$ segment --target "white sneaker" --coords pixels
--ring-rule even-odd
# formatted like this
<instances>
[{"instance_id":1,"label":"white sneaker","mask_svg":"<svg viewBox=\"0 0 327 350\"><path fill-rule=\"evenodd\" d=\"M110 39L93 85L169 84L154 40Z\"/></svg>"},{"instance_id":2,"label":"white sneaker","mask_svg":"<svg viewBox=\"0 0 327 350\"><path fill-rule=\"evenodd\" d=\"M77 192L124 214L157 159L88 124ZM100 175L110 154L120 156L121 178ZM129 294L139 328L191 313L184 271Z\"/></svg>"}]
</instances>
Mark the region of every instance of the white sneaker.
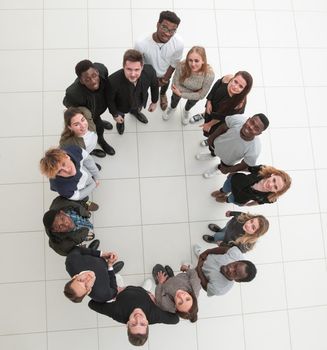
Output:
<instances>
[{"instance_id":1,"label":"white sneaker","mask_svg":"<svg viewBox=\"0 0 327 350\"><path fill-rule=\"evenodd\" d=\"M163 113L162 115L162 119L166 121L170 119L171 116L175 109L175 108L168 107Z\"/></svg>"},{"instance_id":2,"label":"white sneaker","mask_svg":"<svg viewBox=\"0 0 327 350\"><path fill-rule=\"evenodd\" d=\"M150 278L146 278L148 279L145 279L142 285L142 288L149 292L152 292L153 284L153 280Z\"/></svg>"},{"instance_id":3,"label":"white sneaker","mask_svg":"<svg viewBox=\"0 0 327 350\"><path fill-rule=\"evenodd\" d=\"M205 147L209 146L208 145L208 142L206 138L204 141L203 139L200 143L200 146Z\"/></svg>"},{"instance_id":4,"label":"white sneaker","mask_svg":"<svg viewBox=\"0 0 327 350\"><path fill-rule=\"evenodd\" d=\"M202 249L200 245L196 244L193 246L194 255L195 254L197 258L201 253Z\"/></svg>"},{"instance_id":5,"label":"white sneaker","mask_svg":"<svg viewBox=\"0 0 327 350\"><path fill-rule=\"evenodd\" d=\"M219 170L217 166L216 166L212 168L207 170L207 171L203 173L203 177L207 179L212 177L219 174L218 173Z\"/></svg>"},{"instance_id":6,"label":"white sneaker","mask_svg":"<svg viewBox=\"0 0 327 350\"><path fill-rule=\"evenodd\" d=\"M210 154L212 153L202 152L204 153L200 153L196 154L195 158L198 160L212 160L214 157Z\"/></svg>"},{"instance_id":7,"label":"white sneaker","mask_svg":"<svg viewBox=\"0 0 327 350\"><path fill-rule=\"evenodd\" d=\"M190 112L185 110L185 107L183 110L181 121L183 125L187 125L189 122L189 114Z\"/></svg>"}]
</instances>

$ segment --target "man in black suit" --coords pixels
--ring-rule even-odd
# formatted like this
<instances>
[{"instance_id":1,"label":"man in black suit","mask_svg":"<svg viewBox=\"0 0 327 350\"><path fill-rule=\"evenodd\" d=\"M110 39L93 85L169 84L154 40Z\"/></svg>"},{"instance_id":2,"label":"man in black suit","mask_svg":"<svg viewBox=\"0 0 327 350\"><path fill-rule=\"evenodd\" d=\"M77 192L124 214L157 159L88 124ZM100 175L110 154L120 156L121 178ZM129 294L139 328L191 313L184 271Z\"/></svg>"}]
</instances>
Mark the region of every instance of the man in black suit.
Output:
<instances>
[{"instance_id":1,"label":"man in black suit","mask_svg":"<svg viewBox=\"0 0 327 350\"><path fill-rule=\"evenodd\" d=\"M124 117L126 113L129 113L136 117L139 121L146 124L148 120L145 115L141 112L142 107L145 107L148 99L148 89L151 88L151 103L149 106L148 111L153 112L156 108L157 103L159 96L159 86L155 71L151 65L144 65L142 55L139 51L130 49L126 51L123 58L123 68L110 75L108 79L106 92L107 96L107 101L109 110L116 122L116 127L119 134L124 134Z\"/></svg>"},{"instance_id":2,"label":"man in black suit","mask_svg":"<svg viewBox=\"0 0 327 350\"><path fill-rule=\"evenodd\" d=\"M64 291L65 296L72 301L77 303L81 302L86 295L98 302L103 303L116 297L117 291L117 286L115 273L119 272L122 268L124 264L123 262L118 262L115 264L118 258L117 254L110 252L102 252L97 250L86 248L75 247L68 255L66 259L66 270L72 278L65 286Z\"/></svg>"},{"instance_id":3,"label":"man in black suit","mask_svg":"<svg viewBox=\"0 0 327 350\"><path fill-rule=\"evenodd\" d=\"M155 303L155 296L141 287L132 286L128 286L120 291L119 291L114 302L108 303L101 303L91 300L88 305L92 310L108 316L121 323L127 324L127 332L130 343L137 346L142 345L147 341L149 329L148 325L157 323L176 324L179 322L179 317L175 314L161 310Z\"/></svg>"}]
</instances>

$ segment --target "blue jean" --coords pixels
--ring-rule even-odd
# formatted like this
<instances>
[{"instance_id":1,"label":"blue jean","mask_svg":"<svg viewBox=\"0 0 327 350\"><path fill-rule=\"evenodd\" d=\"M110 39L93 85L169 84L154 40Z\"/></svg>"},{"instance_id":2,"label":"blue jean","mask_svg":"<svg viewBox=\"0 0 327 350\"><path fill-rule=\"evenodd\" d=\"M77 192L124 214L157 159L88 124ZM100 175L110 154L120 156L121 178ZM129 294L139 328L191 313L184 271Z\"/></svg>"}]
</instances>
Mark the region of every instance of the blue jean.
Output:
<instances>
[{"instance_id":1,"label":"blue jean","mask_svg":"<svg viewBox=\"0 0 327 350\"><path fill-rule=\"evenodd\" d=\"M228 175L228 176L223 185L222 190L227 196L228 194L227 201L229 203L233 203L238 204L235 201L234 195L232 194L231 179L231 175Z\"/></svg>"},{"instance_id":2,"label":"blue jean","mask_svg":"<svg viewBox=\"0 0 327 350\"><path fill-rule=\"evenodd\" d=\"M215 242L219 241L223 241L224 240L226 227L222 228L218 233L217 231L214 235L214 240Z\"/></svg>"}]
</instances>

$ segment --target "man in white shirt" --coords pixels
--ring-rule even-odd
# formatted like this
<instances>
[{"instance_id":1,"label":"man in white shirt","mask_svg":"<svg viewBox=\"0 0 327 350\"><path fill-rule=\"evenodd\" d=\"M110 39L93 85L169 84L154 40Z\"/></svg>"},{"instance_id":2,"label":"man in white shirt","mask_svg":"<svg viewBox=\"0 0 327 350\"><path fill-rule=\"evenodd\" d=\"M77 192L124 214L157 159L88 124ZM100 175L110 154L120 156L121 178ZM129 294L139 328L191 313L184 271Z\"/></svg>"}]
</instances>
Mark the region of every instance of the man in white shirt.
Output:
<instances>
[{"instance_id":1,"label":"man in white shirt","mask_svg":"<svg viewBox=\"0 0 327 350\"><path fill-rule=\"evenodd\" d=\"M160 14L159 20L157 24L157 31L150 36L136 42L135 49L141 52L144 57L144 63L152 65L156 72L160 88L160 105L162 110L166 110L168 103L166 92L168 90L170 79L175 69L177 63L181 60L184 46L181 38L175 35L181 19L173 12L169 11L162 11Z\"/></svg>"},{"instance_id":2,"label":"man in white shirt","mask_svg":"<svg viewBox=\"0 0 327 350\"><path fill-rule=\"evenodd\" d=\"M261 151L261 143L258 137L269 125L269 120L264 114L260 113L247 119L241 115L226 116L225 123L222 123L208 139L208 145L211 153L201 153L196 155L196 159L201 160L211 159L217 155L220 159L220 164L211 169L207 170L203 175L206 179L218 174L219 169L224 174L246 170L250 166L255 166L258 157Z\"/></svg>"}]
</instances>

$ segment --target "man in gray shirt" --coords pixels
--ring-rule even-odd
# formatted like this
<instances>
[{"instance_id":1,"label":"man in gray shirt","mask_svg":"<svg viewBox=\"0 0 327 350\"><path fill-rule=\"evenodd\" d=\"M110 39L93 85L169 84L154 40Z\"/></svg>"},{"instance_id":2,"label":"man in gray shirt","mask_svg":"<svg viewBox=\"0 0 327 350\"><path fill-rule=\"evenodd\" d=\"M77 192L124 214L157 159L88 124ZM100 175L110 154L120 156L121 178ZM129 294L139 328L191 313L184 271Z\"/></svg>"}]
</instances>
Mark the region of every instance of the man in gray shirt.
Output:
<instances>
[{"instance_id":1,"label":"man in gray shirt","mask_svg":"<svg viewBox=\"0 0 327 350\"><path fill-rule=\"evenodd\" d=\"M254 166L261 151L261 144L260 140L257 136L261 134L269 125L269 119L263 114L259 113L246 120L243 115L235 115L226 117L225 122L220 125L216 130L208 139L208 145L211 153L201 153L196 155L196 159L203 160L212 159L212 157L217 156L221 159L221 163L213 168L206 171L203 175L206 179L218 174L219 169L224 174L246 170L248 166Z\"/></svg>"},{"instance_id":2,"label":"man in gray shirt","mask_svg":"<svg viewBox=\"0 0 327 350\"><path fill-rule=\"evenodd\" d=\"M230 248L224 255L225 249L220 247L206 250L200 255L196 269L202 285L203 289L207 291L207 296L221 295L226 294L232 287L234 282L251 282L255 277L257 271L255 265L251 262L243 259L243 255L237 246ZM199 254L201 249L197 244L194 248L196 254Z\"/></svg>"}]
</instances>

